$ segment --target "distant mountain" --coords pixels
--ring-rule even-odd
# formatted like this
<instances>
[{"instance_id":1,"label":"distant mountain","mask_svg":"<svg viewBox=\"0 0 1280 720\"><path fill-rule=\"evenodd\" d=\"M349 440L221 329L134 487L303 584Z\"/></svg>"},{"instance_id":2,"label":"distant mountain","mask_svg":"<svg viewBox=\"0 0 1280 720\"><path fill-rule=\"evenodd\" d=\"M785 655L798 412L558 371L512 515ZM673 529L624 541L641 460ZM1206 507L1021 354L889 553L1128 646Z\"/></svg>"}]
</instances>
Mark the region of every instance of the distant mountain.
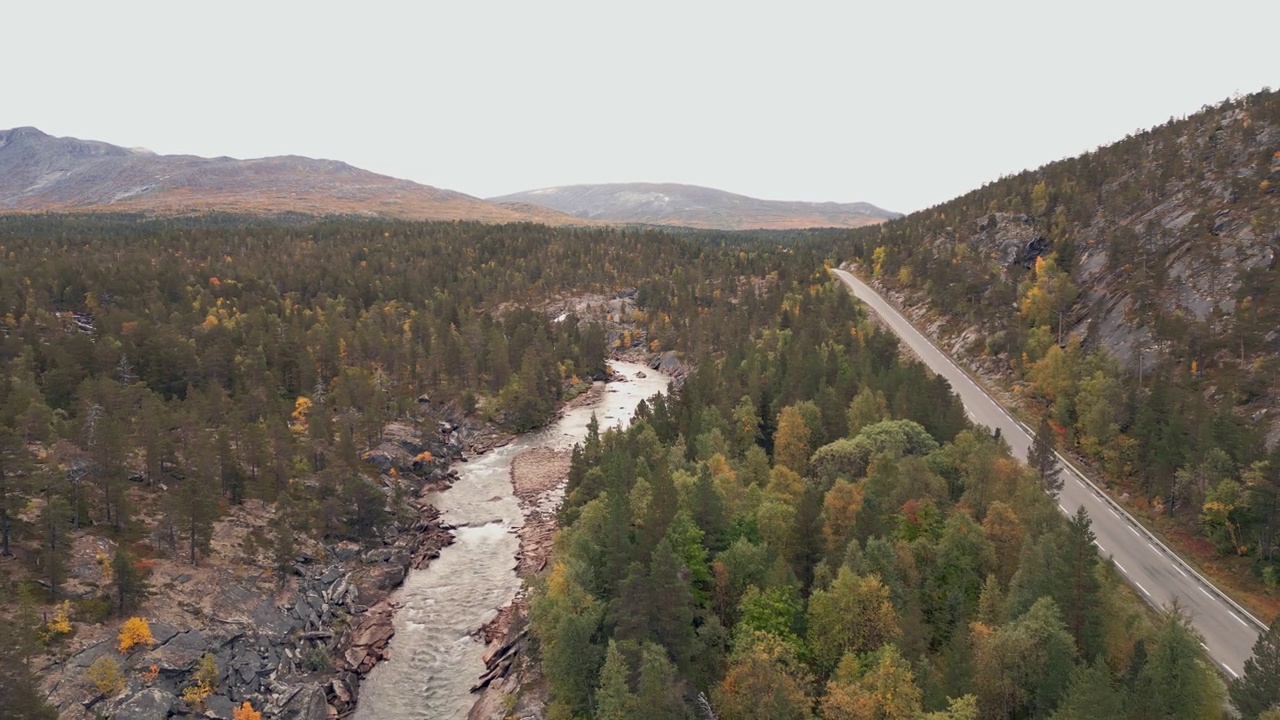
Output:
<instances>
[{"instance_id":1,"label":"distant mountain","mask_svg":"<svg viewBox=\"0 0 1280 720\"><path fill-rule=\"evenodd\" d=\"M790 229L816 227L857 227L874 224L902 216L867 203L826 203L763 200L709 188L681 184L625 183L619 184L575 185L527 191L489 199L505 206L513 204L541 206L580 218L616 224L657 224L709 229L737 230L750 229Z\"/></svg>"},{"instance_id":2,"label":"distant mountain","mask_svg":"<svg viewBox=\"0 0 1280 720\"><path fill-rule=\"evenodd\" d=\"M159 155L143 149L129 149L101 142L50 136L34 127L0 130L0 212L124 211L163 214L184 214L217 211L268 214L291 212L316 215L347 214L427 220L472 220L492 223L534 221L558 225L583 223L579 220L544 208L508 208L464 194L369 172L338 161L289 156L244 160L183 155Z\"/></svg>"}]
</instances>

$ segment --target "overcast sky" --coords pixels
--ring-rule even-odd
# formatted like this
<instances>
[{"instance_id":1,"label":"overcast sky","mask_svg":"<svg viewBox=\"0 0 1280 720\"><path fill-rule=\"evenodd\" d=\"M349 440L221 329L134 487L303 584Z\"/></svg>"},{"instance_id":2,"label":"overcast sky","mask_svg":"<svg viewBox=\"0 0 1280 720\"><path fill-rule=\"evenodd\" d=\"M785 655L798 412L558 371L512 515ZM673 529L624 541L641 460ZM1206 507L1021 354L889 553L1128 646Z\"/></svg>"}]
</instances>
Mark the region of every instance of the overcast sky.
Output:
<instances>
[{"instance_id":1,"label":"overcast sky","mask_svg":"<svg viewBox=\"0 0 1280 720\"><path fill-rule=\"evenodd\" d=\"M172 153L242 157L289 154L338 159L374 171L481 196L574 183L663 181L699 184L770 199L866 201L901 212L927 207L1006 174L1081 152L1239 93L1280 86L1280 62L1274 52L1280 2L1179 4L1170 2L856 3L481 3L191 3L5 3L0 13L5 30L0 49L0 129L31 124L47 132Z\"/></svg>"}]
</instances>

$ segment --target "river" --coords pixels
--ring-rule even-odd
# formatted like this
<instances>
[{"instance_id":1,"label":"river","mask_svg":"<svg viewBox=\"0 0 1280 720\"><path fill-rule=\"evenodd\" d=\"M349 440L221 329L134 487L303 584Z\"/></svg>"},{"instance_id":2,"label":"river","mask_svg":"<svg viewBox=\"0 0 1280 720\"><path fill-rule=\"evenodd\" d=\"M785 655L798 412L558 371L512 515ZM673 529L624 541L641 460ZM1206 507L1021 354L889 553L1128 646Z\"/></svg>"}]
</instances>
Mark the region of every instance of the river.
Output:
<instances>
[{"instance_id":1,"label":"river","mask_svg":"<svg viewBox=\"0 0 1280 720\"><path fill-rule=\"evenodd\" d=\"M451 488L431 496L431 502L442 511L442 521L454 527L455 540L427 568L412 571L392 597L399 607L394 618L395 634L391 642L391 659L376 666L361 684L355 720L464 720L477 698L468 691L484 670L484 646L471 635L496 615L497 609L515 596L521 583L514 570L519 543L514 531L522 522L522 514L509 478L513 458L527 450L541 447L566 448L584 439L591 414L595 413L602 429L629 423L639 402L666 390L670 377L638 364L614 361L610 365L629 380L607 384L597 403L573 408L552 425L467 462L454 465L460 476Z\"/></svg>"}]
</instances>

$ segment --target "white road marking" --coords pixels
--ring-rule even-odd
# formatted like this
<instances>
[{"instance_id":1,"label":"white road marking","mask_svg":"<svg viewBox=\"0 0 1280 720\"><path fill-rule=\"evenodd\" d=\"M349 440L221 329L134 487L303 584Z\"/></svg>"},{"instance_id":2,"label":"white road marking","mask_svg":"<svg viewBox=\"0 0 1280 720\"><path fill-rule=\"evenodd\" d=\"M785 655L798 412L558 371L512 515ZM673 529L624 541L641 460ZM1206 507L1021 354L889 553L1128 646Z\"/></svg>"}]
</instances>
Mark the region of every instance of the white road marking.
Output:
<instances>
[{"instance_id":1,"label":"white road marking","mask_svg":"<svg viewBox=\"0 0 1280 720\"><path fill-rule=\"evenodd\" d=\"M1121 572L1127 575L1127 571L1118 561L1114 561L1114 558L1113 561L1118 568L1119 568Z\"/></svg>"},{"instance_id":2,"label":"white road marking","mask_svg":"<svg viewBox=\"0 0 1280 720\"><path fill-rule=\"evenodd\" d=\"M1190 579L1188 575L1182 569L1180 563L1174 563L1173 567L1185 578Z\"/></svg>"},{"instance_id":3,"label":"white road marking","mask_svg":"<svg viewBox=\"0 0 1280 720\"><path fill-rule=\"evenodd\" d=\"M1197 588L1207 597L1213 599L1213 596L1207 591L1202 587Z\"/></svg>"},{"instance_id":4,"label":"white road marking","mask_svg":"<svg viewBox=\"0 0 1280 720\"><path fill-rule=\"evenodd\" d=\"M1132 526L1128 526L1129 531L1138 537L1142 537L1141 536Z\"/></svg>"},{"instance_id":5,"label":"white road marking","mask_svg":"<svg viewBox=\"0 0 1280 720\"><path fill-rule=\"evenodd\" d=\"M1159 552L1149 541L1147 544L1150 549L1157 554L1159 554Z\"/></svg>"},{"instance_id":6,"label":"white road marking","mask_svg":"<svg viewBox=\"0 0 1280 720\"><path fill-rule=\"evenodd\" d=\"M1247 623L1240 617L1234 611L1228 610L1232 617L1242 624L1248 627L1248 623Z\"/></svg>"},{"instance_id":7,"label":"white road marking","mask_svg":"<svg viewBox=\"0 0 1280 720\"><path fill-rule=\"evenodd\" d=\"M1095 544L1099 551L1103 553L1107 553L1103 545L1095 540Z\"/></svg>"},{"instance_id":8,"label":"white road marking","mask_svg":"<svg viewBox=\"0 0 1280 720\"><path fill-rule=\"evenodd\" d=\"M1135 580L1134 583L1142 592L1144 594L1150 597L1150 593L1140 583Z\"/></svg>"}]
</instances>

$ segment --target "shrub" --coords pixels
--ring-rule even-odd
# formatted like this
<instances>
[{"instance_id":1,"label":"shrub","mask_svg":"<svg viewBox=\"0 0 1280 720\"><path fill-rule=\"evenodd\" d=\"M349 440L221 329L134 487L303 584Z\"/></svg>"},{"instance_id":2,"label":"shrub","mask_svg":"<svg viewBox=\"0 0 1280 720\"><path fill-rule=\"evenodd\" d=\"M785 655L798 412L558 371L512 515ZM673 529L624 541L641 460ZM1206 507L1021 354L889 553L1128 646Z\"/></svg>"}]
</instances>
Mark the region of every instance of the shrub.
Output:
<instances>
[{"instance_id":1,"label":"shrub","mask_svg":"<svg viewBox=\"0 0 1280 720\"><path fill-rule=\"evenodd\" d=\"M107 698L117 695L125 688L126 683L119 664L113 657L103 656L92 662L87 671L87 676L93 683L100 694Z\"/></svg>"},{"instance_id":2,"label":"shrub","mask_svg":"<svg viewBox=\"0 0 1280 720\"><path fill-rule=\"evenodd\" d=\"M106 596L75 601L74 605L75 611L74 615L76 620L90 624L98 624L106 621L112 614L114 607L112 600Z\"/></svg>"}]
</instances>

